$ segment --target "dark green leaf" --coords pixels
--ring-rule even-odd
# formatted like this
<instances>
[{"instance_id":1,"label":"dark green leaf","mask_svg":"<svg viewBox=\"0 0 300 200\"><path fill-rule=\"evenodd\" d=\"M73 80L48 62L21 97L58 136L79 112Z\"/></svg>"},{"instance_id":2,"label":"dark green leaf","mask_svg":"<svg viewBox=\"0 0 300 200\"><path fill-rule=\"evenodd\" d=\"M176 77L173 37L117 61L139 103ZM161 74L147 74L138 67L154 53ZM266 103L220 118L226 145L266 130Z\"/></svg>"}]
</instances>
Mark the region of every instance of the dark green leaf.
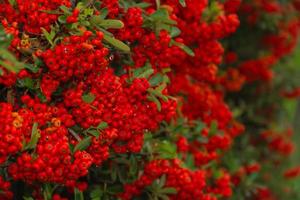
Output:
<instances>
[{"instance_id":1,"label":"dark green leaf","mask_svg":"<svg viewBox=\"0 0 300 200\"><path fill-rule=\"evenodd\" d=\"M36 89L35 84L36 84L34 80L30 78L25 78L21 80L20 81L20 82L24 88L25 87L31 89Z\"/></svg>"},{"instance_id":2,"label":"dark green leaf","mask_svg":"<svg viewBox=\"0 0 300 200\"><path fill-rule=\"evenodd\" d=\"M92 190L90 194L90 198L93 200L100 200L103 194L103 191L99 188L95 188L97 189Z\"/></svg>"},{"instance_id":3,"label":"dark green leaf","mask_svg":"<svg viewBox=\"0 0 300 200\"><path fill-rule=\"evenodd\" d=\"M35 200L31 197L27 197L23 196L23 200Z\"/></svg>"}]
</instances>

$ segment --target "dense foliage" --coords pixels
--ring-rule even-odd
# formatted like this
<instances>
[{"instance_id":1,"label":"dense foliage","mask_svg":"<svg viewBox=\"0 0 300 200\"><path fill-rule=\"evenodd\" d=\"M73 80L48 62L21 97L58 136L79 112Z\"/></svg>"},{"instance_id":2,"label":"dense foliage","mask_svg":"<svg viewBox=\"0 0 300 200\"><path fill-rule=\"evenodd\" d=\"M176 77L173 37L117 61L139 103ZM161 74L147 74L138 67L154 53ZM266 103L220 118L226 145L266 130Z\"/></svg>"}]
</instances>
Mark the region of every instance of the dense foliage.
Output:
<instances>
[{"instance_id":1,"label":"dense foliage","mask_svg":"<svg viewBox=\"0 0 300 200\"><path fill-rule=\"evenodd\" d=\"M291 126L287 100L300 96L300 73L294 65L292 52L297 46L300 27L300 1L296 0L140 0L0 0L0 18L1 22L0 47L0 199L31 199L58 200L68 199L83 200L111 199L214 200L221 199L248 200L300 199L300 191L290 179L300 176L300 167L291 167L289 156L294 152Z\"/></svg>"}]
</instances>

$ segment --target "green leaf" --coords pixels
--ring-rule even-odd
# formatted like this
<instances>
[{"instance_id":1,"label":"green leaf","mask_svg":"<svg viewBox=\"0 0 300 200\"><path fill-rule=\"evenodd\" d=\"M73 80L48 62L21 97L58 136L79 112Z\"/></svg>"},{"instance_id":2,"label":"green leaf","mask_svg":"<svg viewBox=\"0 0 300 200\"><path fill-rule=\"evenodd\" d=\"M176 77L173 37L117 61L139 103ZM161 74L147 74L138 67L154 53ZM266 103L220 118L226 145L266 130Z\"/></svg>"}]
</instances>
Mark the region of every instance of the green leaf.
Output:
<instances>
[{"instance_id":1,"label":"green leaf","mask_svg":"<svg viewBox=\"0 0 300 200\"><path fill-rule=\"evenodd\" d=\"M157 97L152 94L151 94L147 96L147 99L150 101L154 102L156 105L159 112L161 111L161 104L159 100L158 101Z\"/></svg>"},{"instance_id":2,"label":"green leaf","mask_svg":"<svg viewBox=\"0 0 300 200\"><path fill-rule=\"evenodd\" d=\"M164 200L170 200L168 196L164 194L158 194L157 199Z\"/></svg>"},{"instance_id":3,"label":"green leaf","mask_svg":"<svg viewBox=\"0 0 300 200\"><path fill-rule=\"evenodd\" d=\"M164 79L163 77L165 76L160 73L158 73L156 74L152 77L151 78L149 81L150 85L152 86L156 86L162 83Z\"/></svg>"},{"instance_id":4,"label":"green leaf","mask_svg":"<svg viewBox=\"0 0 300 200\"><path fill-rule=\"evenodd\" d=\"M164 83L162 83L162 84L155 88L156 89L151 88L150 87L147 91L151 94L162 99L162 100L166 102L167 100L168 102L168 96L167 96L163 94L162 93L165 88L166 88L166 84Z\"/></svg>"},{"instance_id":5,"label":"green leaf","mask_svg":"<svg viewBox=\"0 0 300 200\"><path fill-rule=\"evenodd\" d=\"M171 44L177 46L187 53L188 55L194 57L195 55L192 49L191 49L187 46L181 43L177 42L173 40L172 39Z\"/></svg>"},{"instance_id":6,"label":"green leaf","mask_svg":"<svg viewBox=\"0 0 300 200\"><path fill-rule=\"evenodd\" d=\"M103 195L103 191L99 188L95 188L97 189L92 190L90 194L90 198L93 200L100 200Z\"/></svg>"},{"instance_id":7,"label":"green leaf","mask_svg":"<svg viewBox=\"0 0 300 200\"><path fill-rule=\"evenodd\" d=\"M40 137L40 134L38 130L38 123L35 122L33 125L32 129L31 138L29 142L29 143L26 144L24 150L33 149L35 149L36 146Z\"/></svg>"},{"instance_id":8,"label":"green leaf","mask_svg":"<svg viewBox=\"0 0 300 200\"><path fill-rule=\"evenodd\" d=\"M160 22L171 25L176 25L177 23L176 21L171 19L168 12L165 8L161 8L159 9L152 14L150 15L150 19L153 21Z\"/></svg>"},{"instance_id":9,"label":"green leaf","mask_svg":"<svg viewBox=\"0 0 300 200\"><path fill-rule=\"evenodd\" d=\"M100 135L100 131L93 129L92 130L88 130L87 132L95 137L97 137L97 139Z\"/></svg>"},{"instance_id":10,"label":"green leaf","mask_svg":"<svg viewBox=\"0 0 300 200\"><path fill-rule=\"evenodd\" d=\"M19 62L16 58L12 53L5 49L0 49L0 57L4 60L0 60L0 65L1 65L8 70L12 72L17 73L22 69L24 68L24 63ZM10 63L8 63L4 61L8 61Z\"/></svg>"},{"instance_id":11,"label":"green leaf","mask_svg":"<svg viewBox=\"0 0 300 200\"><path fill-rule=\"evenodd\" d=\"M41 102L47 102L47 98L46 97L42 92L41 90L37 90L36 93L37 97L39 98Z\"/></svg>"},{"instance_id":12,"label":"green leaf","mask_svg":"<svg viewBox=\"0 0 300 200\"><path fill-rule=\"evenodd\" d=\"M137 78L147 78L153 74L154 72L155 71L151 68L150 68L146 70L140 74L135 77Z\"/></svg>"},{"instance_id":13,"label":"green leaf","mask_svg":"<svg viewBox=\"0 0 300 200\"><path fill-rule=\"evenodd\" d=\"M108 124L105 122L101 122L97 127L97 129L103 130L104 129L108 127Z\"/></svg>"},{"instance_id":14,"label":"green leaf","mask_svg":"<svg viewBox=\"0 0 300 200\"><path fill-rule=\"evenodd\" d=\"M106 29L120 29L124 27L124 23L122 21L113 19L102 19L102 17L100 16L93 16L91 19L92 23L93 23Z\"/></svg>"},{"instance_id":15,"label":"green leaf","mask_svg":"<svg viewBox=\"0 0 300 200\"><path fill-rule=\"evenodd\" d=\"M34 73L37 73L39 71L39 67L37 65L29 64L25 64L25 68L29 70Z\"/></svg>"},{"instance_id":16,"label":"green leaf","mask_svg":"<svg viewBox=\"0 0 300 200\"><path fill-rule=\"evenodd\" d=\"M100 19L105 19L107 16L109 12L108 8L104 8L100 10L100 15L98 16L102 18Z\"/></svg>"},{"instance_id":17,"label":"green leaf","mask_svg":"<svg viewBox=\"0 0 300 200\"><path fill-rule=\"evenodd\" d=\"M74 190L74 200L84 200L84 197L83 192L82 192L76 188Z\"/></svg>"},{"instance_id":18,"label":"green leaf","mask_svg":"<svg viewBox=\"0 0 300 200\"><path fill-rule=\"evenodd\" d=\"M134 7L138 7L144 9L149 7L152 5L150 3L142 2L143 3L138 3L134 5Z\"/></svg>"},{"instance_id":19,"label":"green leaf","mask_svg":"<svg viewBox=\"0 0 300 200\"><path fill-rule=\"evenodd\" d=\"M7 49L9 46L13 38L14 37L10 34L7 34L4 30L3 25L2 27L0 23L0 48L2 48Z\"/></svg>"},{"instance_id":20,"label":"green leaf","mask_svg":"<svg viewBox=\"0 0 300 200\"><path fill-rule=\"evenodd\" d=\"M25 87L31 89L36 89L35 84L36 84L34 80L30 78L25 78L21 80L18 81L20 82L22 87Z\"/></svg>"},{"instance_id":21,"label":"green leaf","mask_svg":"<svg viewBox=\"0 0 300 200\"><path fill-rule=\"evenodd\" d=\"M59 15L63 14L61 11L57 10L40 10L38 11L43 12L48 14L52 14Z\"/></svg>"},{"instance_id":22,"label":"green leaf","mask_svg":"<svg viewBox=\"0 0 300 200\"><path fill-rule=\"evenodd\" d=\"M23 200L35 200L31 197L27 197L23 196Z\"/></svg>"},{"instance_id":23,"label":"green leaf","mask_svg":"<svg viewBox=\"0 0 300 200\"><path fill-rule=\"evenodd\" d=\"M213 121L211 124L210 128L209 133L210 136L216 134L218 130L218 125L217 121Z\"/></svg>"},{"instance_id":24,"label":"green leaf","mask_svg":"<svg viewBox=\"0 0 300 200\"><path fill-rule=\"evenodd\" d=\"M161 3L160 0L155 0L157 8L160 8Z\"/></svg>"},{"instance_id":25,"label":"green leaf","mask_svg":"<svg viewBox=\"0 0 300 200\"><path fill-rule=\"evenodd\" d=\"M166 181L166 175L165 174L160 177L162 178L160 178L157 186L160 188L161 188L165 185Z\"/></svg>"},{"instance_id":26,"label":"green leaf","mask_svg":"<svg viewBox=\"0 0 300 200\"><path fill-rule=\"evenodd\" d=\"M195 121L194 123L195 123L194 131L197 133L200 133L205 127L206 126L203 122L199 121Z\"/></svg>"},{"instance_id":27,"label":"green leaf","mask_svg":"<svg viewBox=\"0 0 300 200\"><path fill-rule=\"evenodd\" d=\"M68 15L72 15L72 11L71 13L70 8L67 7L63 5L63 6L58 7L64 12L64 13Z\"/></svg>"},{"instance_id":28,"label":"green leaf","mask_svg":"<svg viewBox=\"0 0 300 200\"><path fill-rule=\"evenodd\" d=\"M94 94L93 93L90 93L86 94L82 96L82 100L86 103L91 104L95 99L96 98Z\"/></svg>"},{"instance_id":29,"label":"green leaf","mask_svg":"<svg viewBox=\"0 0 300 200\"><path fill-rule=\"evenodd\" d=\"M53 41L56 35L56 33L53 27L51 27L51 31L49 33L45 28L41 28L43 34L49 43L50 43L53 47L54 43Z\"/></svg>"},{"instance_id":30,"label":"green leaf","mask_svg":"<svg viewBox=\"0 0 300 200\"><path fill-rule=\"evenodd\" d=\"M104 34L104 38L103 38L104 40L112 45L117 48L121 50L126 52L130 52L130 47L121 41L113 37L106 34Z\"/></svg>"},{"instance_id":31,"label":"green leaf","mask_svg":"<svg viewBox=\"0 0 300 200\"><path fill-rule=\"evenodd\" d=\"M177 194L177 190L175 188L171 187L166 187L159 190L159 192L163 194Z\"/></svg>"},{"instance_id":32,"label":"green leaf","mask_svg":"<svg viewBox=\"0 0 300 200\"><path fill-rule=\"evenodd\" d=\"M186 7L186 3L185 0L179 0L179 4L180 3L182 7Z\"/></svg>"},{"instance_id":33,"label":"green leaf","mask_svg":"<svg viewBox=\"0 0 300 200\"><path fill-rule=\"evenodd\" d=\"M67 16L63 15L62 15L58 17L58 21L62 24L65 24L66 22Z\"/></svg>"},{"instance_id":34,"label":"green leaf","mask_svg":"<svg viewBox=\"0 0 300 200\"><path fill-rule=\"evenodd\" d=\"M16 0L8 0L9 4L14 7L16 4Z\"/></svg>"},{"instance_id":35,"label":"green leaf","mask_svg":"<svg viewBox=\"0 0 300 200\"><path fill-rule=\"evenodd\" d=\"M177 155L176 151L177 151L176 145L169 143L171 142L165 141L163 141L157 145L156 149L159 154L160 158L165 159L172 159L176 158Z\"/></svg>"},{"instance_id":36,"label":"green leaf","mask_svg":"<svg viewBox=\"0 0 300 200\"><path fill-rule=\"evenodd\" d=\"M170 29L170 34L171 38L173 38L179 36L181 34L181 30L175 26L172 26Z\"/></svg>"},{"instance_id":37,"label":"green leaf","mask_svg":"<svg viewBox=\"0 0 300 200\"><path fill-rule=\"evenodd\" d=\"M86 149L90 146L92 139L92 138L93 137L89 136L87 137L82 140L74 147L74 151L72 152L81 151Z\"/></svg>"}]
</instances>

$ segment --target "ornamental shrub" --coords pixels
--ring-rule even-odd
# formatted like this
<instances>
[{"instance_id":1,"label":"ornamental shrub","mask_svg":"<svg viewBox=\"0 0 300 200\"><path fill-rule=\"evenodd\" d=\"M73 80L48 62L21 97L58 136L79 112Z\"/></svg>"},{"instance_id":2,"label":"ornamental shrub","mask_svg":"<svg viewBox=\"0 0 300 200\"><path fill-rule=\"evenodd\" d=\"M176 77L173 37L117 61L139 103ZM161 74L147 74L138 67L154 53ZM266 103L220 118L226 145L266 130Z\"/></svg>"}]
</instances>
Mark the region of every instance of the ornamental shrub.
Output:
<instances>
[{"instance_id":1,"label":"ornamental shrub","mask_svg":"<svg viewBox=\"0 0 300 200\"><path fill-rule=\"evenodd\" d=\"M297 46L300 28L300 0L290 0L143 0L0 0L0 200L40 200L112 200L116 199L127 200L194 200L265 200L300 199L299 168L291 158L295 148L292 121L296 103L290 100L300 96L300 72Z\"/></svg>"}]
</instances>

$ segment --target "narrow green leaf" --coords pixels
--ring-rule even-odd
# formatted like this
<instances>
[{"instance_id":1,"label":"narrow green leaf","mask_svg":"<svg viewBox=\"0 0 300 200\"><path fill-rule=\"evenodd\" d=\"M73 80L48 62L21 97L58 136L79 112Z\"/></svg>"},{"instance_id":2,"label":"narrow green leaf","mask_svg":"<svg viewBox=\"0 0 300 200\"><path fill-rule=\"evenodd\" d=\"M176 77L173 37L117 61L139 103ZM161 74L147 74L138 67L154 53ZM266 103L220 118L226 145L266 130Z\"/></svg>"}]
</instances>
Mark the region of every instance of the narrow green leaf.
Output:
<instances>
[{"instance_id":1,"label":"narrow green leaf","mask_svg":"<svg viewBox=\"0 0 300 200\"><path fill-rule=\"evenodd\" d=\"M153 74L154 72L155 71L151 68L149 69L148 69L143 72L137 76L135 77L138 78L147 78Z\"/></svg>"},{"instance_id":2,"label":"narrow green leaf","mask_svg":"<svg viewBox=\"0 0 300 200\"><path fill-rule=\"evenodd\" d=\"M142 2L143 3L138 3L134 5L134 7L138 7L144 9L149 7L152 5L150 3Z\"/></svg>"},{"instance_id":3,"label":"narrow green leaf","mask_svg":"<svg viewBox=\"0 0 300 200\"><path fill-rule=\"evenodd\" d=\"M166 176L165 173L162 177L161 175L161 179L160 177L158 184L158 187L161 188L165 185L166 181Z\"/></svg>"},{"instance_id":4,"label":"narrow green leaf","mask_svg":"<svg viewBox=\"0 0 300 200\"><path fill-rule=\"evenodd\" d=\"M93 16L91 19L92 23L93 23L106 29L120 29L124 27L124 23L122 21L113 19L104 19L100 16Z\"/></svg>"},{"instance_id":5,"label":"narrow green leaf","mask_svg":"<svg viewBox=\"0 0 300 200\"><path fill-rule=\"evenodd\" d=\"M100 10L100 15L99 16L103 19L105 19L107 16L109 12L108 8L104 8Z\"/></svg>"},{"instance_id":6,"label":"narrow green leaf","mask_svg":"<svg viewBox=\"0 0 300 200\"><path fill-rule=\"evenodd\" d=\"M180 3L182 7L186 7L186 3L185 0L179 0L179 4Z\"/></svg>"},{"instance_id":7,"label":"narrow green leaf","mask_svg":"<svg viewBox=\"0 0 300 200\"><path fill-rule=\"evenodd\" d=\"M121 50L126 52L130 52L130 47L121 41L117 39L106 34L104 34L104 40L112 45L117 48Z\"/></svg>"},{"instance_id":8,"label":"narrow green leaf","mask_svg":"<svg viewBox=\"0 0 300 200\"><path fill-rule=\"evenodd\" d=\"M63 15L62 15L58 17L58 21L62 24L65 24L66 22L67 16Z\"/></svg>"},{"instance_id":9,"label":"narrow green leaf","mask_svg":"<svg viewBox=\"0 0 300 200\"><path fill-rule=\"evenodd\" d=\"M93 130L88 130L87 132L97 138L100 136L100 132L98 130L92 129Z\"/></svg>"},{"instance_id":10,"label":"narrow green leaf","mask_svg":"<svg viewBox=\"0 0 300 200\"><path fill-rule=\"evenodd\" d=\"M213 121L211 124L210 128L209 133L210 136L216 134L218 130L218 125L217 121Z\"/></svg>"},{"instance_id":11,"label":"narrow green leaf","mask_svg":"<svg viewBox=\"0 0 300 200\"><path fill-rule=\"evenodd\" d=\"M92 139L92 138L93 137L89 136L85 138L78 143L74 148L74 152L79 151L85 150L86 149L90 146Z\"/></svg>"},{"instance_id":12,"label":"narrow green leaf","mask_svg":"<svg viewBox=\"0 0 300 200\"><path fill-rule=\"evenodd\" d=\"M31 71L31 72L36 73L39 71L39 67L36 65L29 64L25 64L25 68Z\"/></svg>"},{"instance_id":13,"label":"narrow green leaf","mask_svg":"<svg viewBox=\"0 0 300 200\"><path fill-rule=\"evenodd\" d=\"M74 190L74 200L84 200L84 197L83 192L82 192L76 188Z\"/></svg>"},{"instance_id":14,"label":"narrow green leaf","mask_svg":"<svg viewBox=\"0 0 300 200\"><path fill-rule=\"evenodd\" d=\"M41 28L43 34L49 43L53 46L54 44L53 40L56 34L53 28L52 27L50 32L48 32L45 28Z\"/></svg>"},{"instance_id":15,"label":"narrow green leaf","mask_svg":"<svg viewBox=\"0 0 300 200\"><path fill-rule=\"evenodd\" d=\"M175 26L172 26L170 29L170 34L171 38L173 38L179 36L181 34L181 30Z\"/></svg>"},{"instance_id":16,"label":"narrow green leaf","mask_svg":"<svg viewBox=\"0 0 300 200\"><path fill-rule=\"evenodd\" d=\"M108 124L105 122L101 122L97 127L97 129L103 130L104 129L108 127Z\"/></svg>"},{"instance_id":17,"label":"narrow green leaf","mask_svg":"<svg viewBox=\"0 0 300 200\"><path fill-rule=\"evenodd\" d=\"M14 7L16 4L16 0L8 0L9 4Z\"/></svg>"},{"instance_id":18,"label":"narrow green leaf","mask_svg":"<svg viewBox=\"0 0 300 200\"><path fill-rule=\"evenodd\" d=\"M35 200L31 197L27 197L23 196L23 200Z\"/></svg>"},{"instance_id":19,"label":"narrow green leaf","mask_svg":"<svg viewBox=\"0 0 300 200\"><path fill-rule=\"evenodd\" d=\"M48 14L52 14L59 15L63 14L61 11L57 10L40 10L38 11L43 12Z\"/></svg>"},{"instance_id":20,"label":"narrow green leaf","mask_svg":"<svg viewBox=\"0 0 300 200\"><path fill-rule=\"evenodd\" d=\"M40 139L40 134L38 130L38 123L35 122L33 125L32 129L31 138L29 142L29 143L26 144L24 150L32 149L36 149L35 148L38 142L39 137Z\"/></svg>"},{"instance_id":21,"label":"narrow green leaf","mask_svg":"<svg viewBox=\"0 0 300 200\"><path fill-rule=\"evenodd\" d=\"M63 5L63 6L58 7L65 13L65 14L70 15L73 13L69 10L71 9L67 7Z\"/></svg>"},{"instance_id":22,"label":"narrow green leaf","mask_svg":"<svg viewBox=\"0 0 300 200\"><path fill-rule=\"evenodd\" d=\"M180 48L184 51L190 56L194 57L195 55L192 49L191 49L187 46L181 43L177 42L173 40L172 40L171 44L172 44L179 47Z\"/></svg>"},{"instance_id":23,"label":"narrow green leaf","mask_svg":"<svg viewBox=\"0 0 300 200\"><path fill-rule=\"evenodd\" d=\"M171 187L166 187L164 188L163 188L159 190L161 192L159 193L168 194L176 194L177 192L177 190L175 188Z\"/></svg>"},{"instance_id":24,"label":"narrow green leaf","mask_svg":"<svg viewBox=\"0 0 300 200\"><path fill-rule=\"evenodd\" d=\"M156 98L158 97L156 97L152 94L151 94L147 96L147 99L150 101L154 102L156 105L159 112L161 111L161 104L159 100Z\"/></svg>"}]
</instances>

